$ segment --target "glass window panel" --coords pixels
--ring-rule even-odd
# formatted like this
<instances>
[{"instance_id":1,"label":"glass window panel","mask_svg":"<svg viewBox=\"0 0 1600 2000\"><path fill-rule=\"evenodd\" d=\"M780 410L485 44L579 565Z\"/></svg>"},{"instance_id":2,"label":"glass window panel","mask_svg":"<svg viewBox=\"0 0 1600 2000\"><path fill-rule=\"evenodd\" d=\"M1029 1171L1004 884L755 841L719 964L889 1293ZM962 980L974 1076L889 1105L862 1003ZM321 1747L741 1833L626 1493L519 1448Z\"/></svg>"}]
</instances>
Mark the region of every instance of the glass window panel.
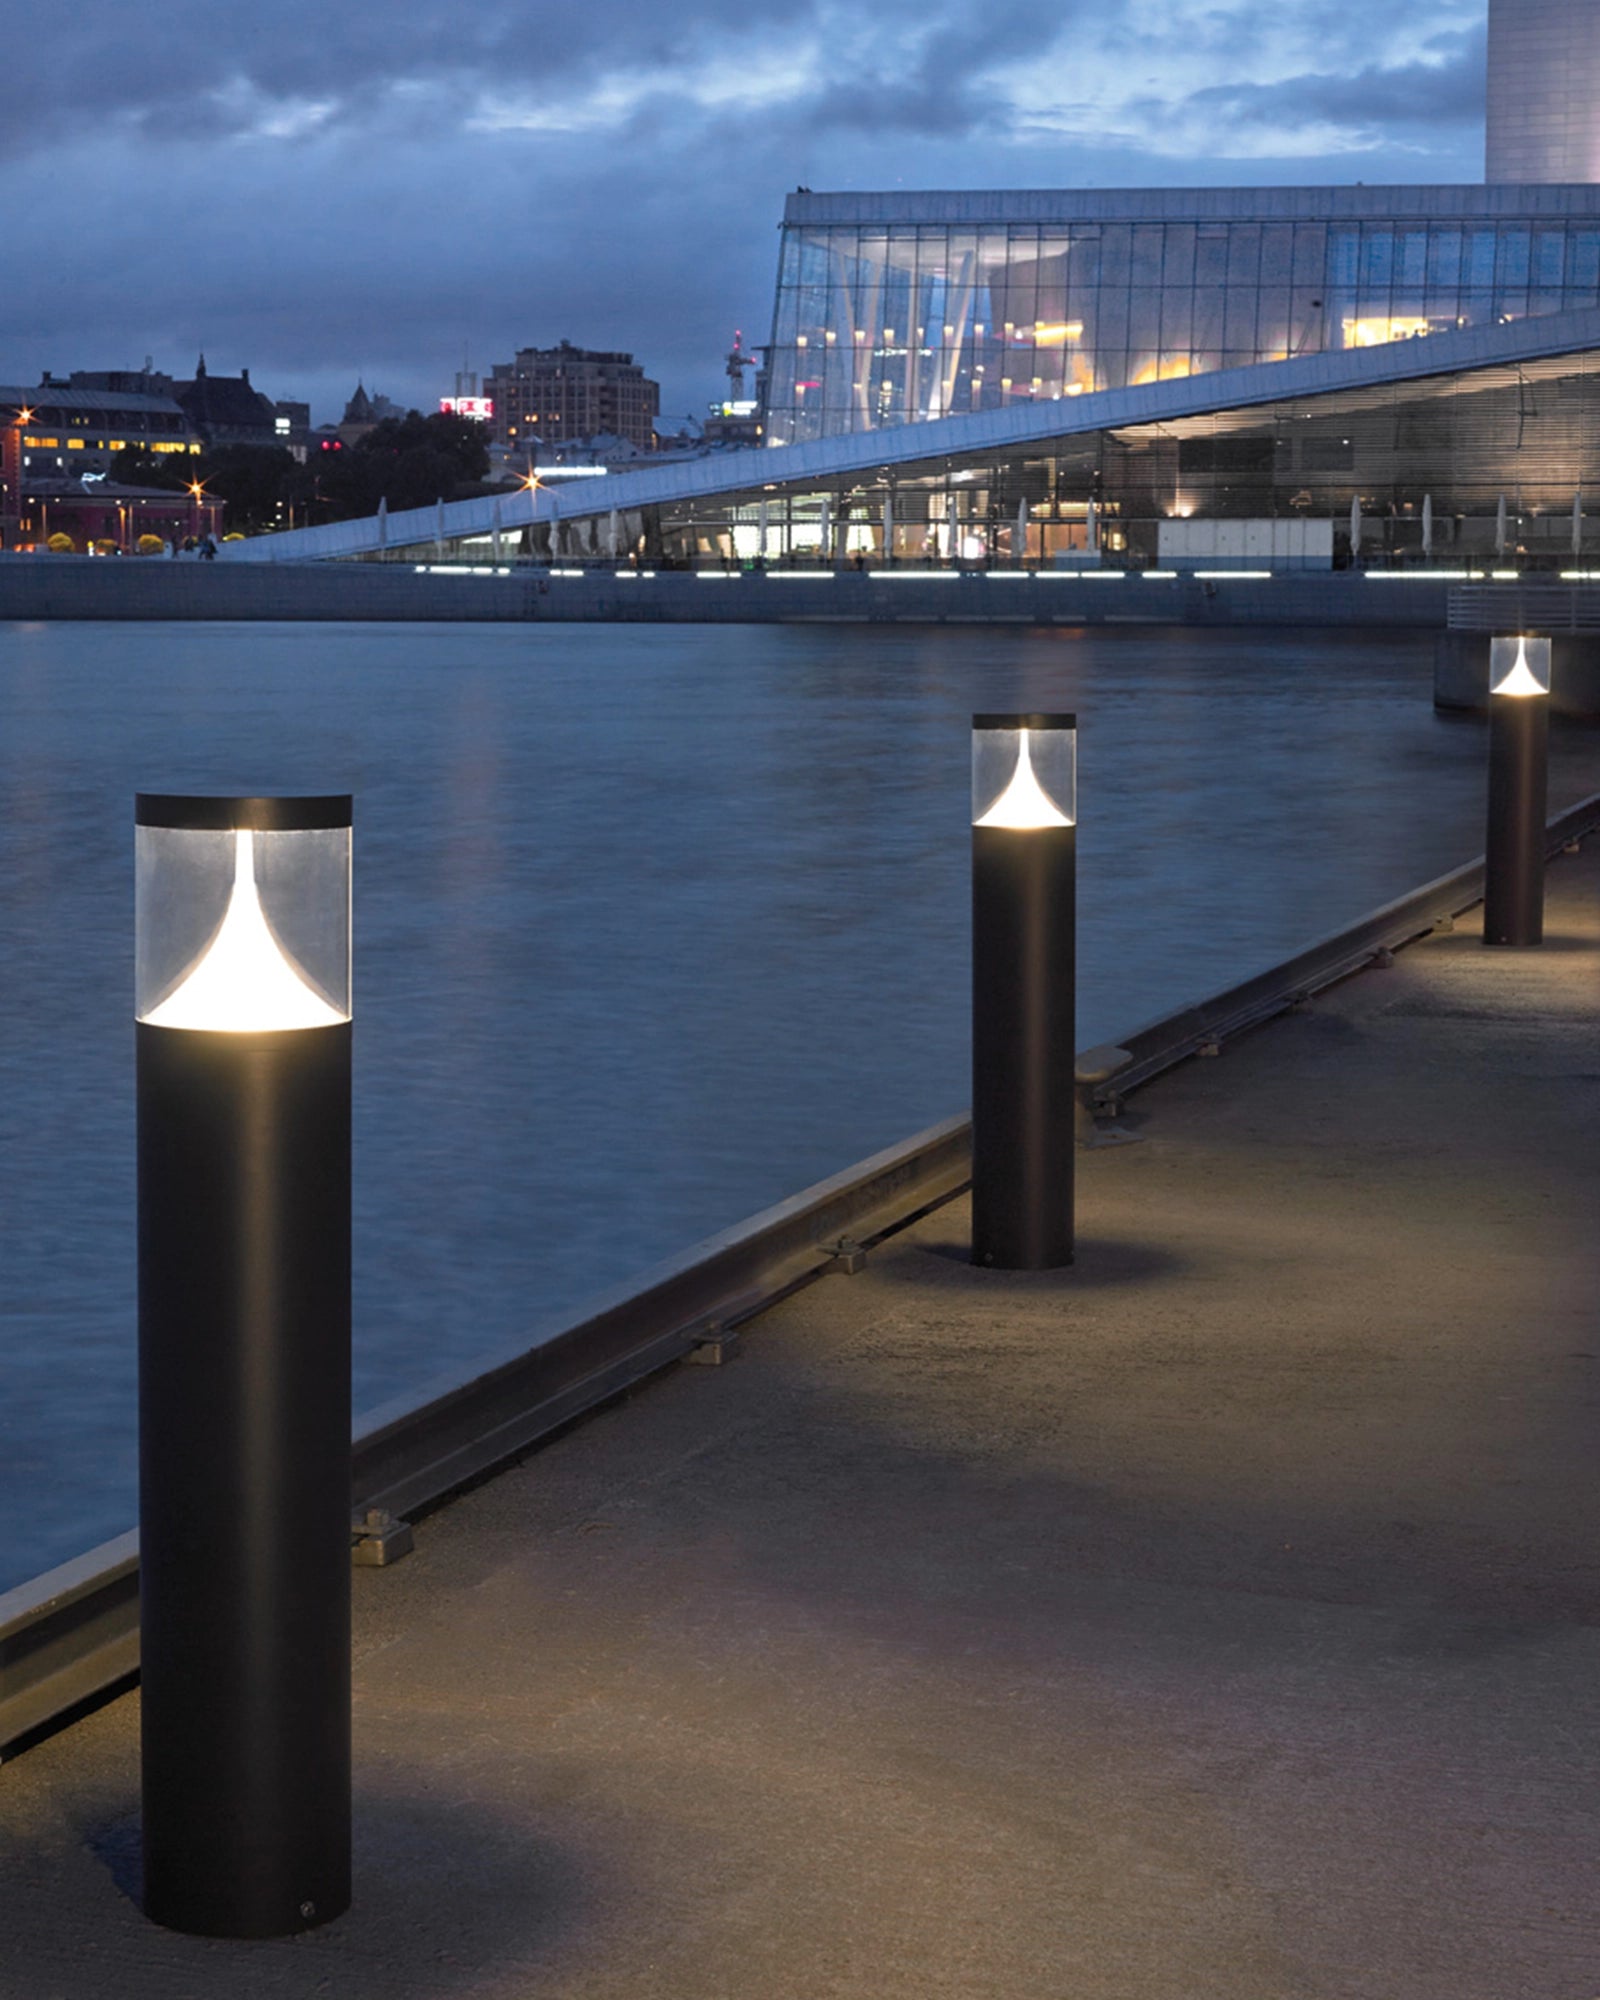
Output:
<instances>
[{"instance_id":1,"label":"glass window panel","mask_svg":"<svg viewBox=\"0 0 1600 2000\"><path fill-rule=\"evenodd\" d=\"M1290 356L1320 351L1324 344L1325 309L1321 291L1305 287L1296 287L1291 296Z\"/></svg>"},{"instance_id":2,"label":"glass window panel","mask_svg":"<svg viewBox=\"0 0 1600 2000\"><path fill-rule=\"evenodd\" d=\"M1067 258L1067 275L1069 300L1080 298L1086 293L1091 293L1098 287L1100 268L1100 235L1096 232L1092 235L1075 235ZM1072 309L1075 314L1077 309L1075 304Z\"/></svg>"},{"instance_id":3,"label":"glass window panel","mask_svg":"<svg viewBox=\"0 0 1600 2000\"><path fill-rule=\"evenodd\" d=\"M1395 284L1413 296L1420 296L1427 280L1428 230L1424 227L1409 227L1400 232L1395 261Z\"/></svg>"},{"instance_id":4,"label":"glass window panel","mask_svg":"<svg viewBox=\"0 0 1600 2000\"><path fill-rule=\"evenodd\" d=\"M1328 233L1324 225L1297 224L1294 229L1293 268L1293 284L1320 287L1327 281Z\"/></svg>"},{"instance_id":5,"label":"glass window panel","mask_svg":"<svg viewBox=\"0 0 1600 2000\"><path fill-rule=\"evenodd\" d=\"M1462 238L1460 229L1446 227L1432 229L1429 234L1427 280L1430 291L1447 294L1455 292L1459 286L1462 251Z\"/></svg>"},{"instance_id":6,"label":"glass window panel","mask_svg":"<svg viewBox=\"0 0 1600 2000\"><path fill-rule=\"evenodd\" d=\"M1223 343L1225 350L1244 354L1254 359L1257 351L1256 339L1258 293L1254 287L1228 287L1226 295L1225 329Z\"/></svg>"},{"instance_id":7,"label":"glass window panel","mask_svg":"<svg viewBox=\"0 0 1600 2000\"><path fill-rule=\"evenodd\" d=\"M1231 227L1228 240L1228 268L1227 283L1231 286L1252 286L1259 281L1262 230L1259 224L1240 223Z\"/></svg>"},{"instance_id":8,"label":"glass window panel","mask_svg":"<svg viewBox=\"0 0 1600 2000\"><path fill-rule=\"evenodd\" d=\"M1464 282L1468 289L1475 291L1486 291L1493 286L1495 278L1496 233L1492 227L1472 228L1468 233Z\"/></svg>"},{"instance_id":9,"label":"glass window panel","mask_svg":"<svg viewBox=\"0 0 1600 2000\"><path fill-rule=\"evenodd\" d=\"M1360 264L1360 231L1357 225L1340 225L1329 230L1328 281L1335 286L1352 287L1358 282Z\"/></svg>"},{"instance_id":10,"label":"glass window panel","mask_svg":"<svg viewBox=\"0 0 1600 2000\"><path fill-rule=\"evenodd\" d=\"M1370 225L1362 231L1360 285L1364 304L1370 308L1381 304L1393 281L1395 243L1392 228Z\"/></svg>"},{"instance_id":11,"label":"glass window panel","mask_svg":"<svg viewBox=\"0 0 1600 2000\"><path fill-rule=\"evenodd\" d=\"M1600 230L1584 228L1573 231L1569 248L1568 281L1569 288L1582 293L1600 293Z\"/></svg>"},{"instance_id":12,"label":"glass window panel","mask_svg":"<svg viewBox=\"0 0 1600 2000\"><path fill-rule=\"evenodd\" d=\"M1176 224L1167 226L1165 233L1163 268L1163 283L1168 287L1189 287L1193 283L1195 260L1195 230L1193 225Z\"/></svg>"},{"instance_id":13,"label":"glass window panel","mask_svg":"<svg viewBox=\"0 0 1600 2000\"><path fill-rule=\"evenodd\" d=\"M1537 288L1559 288L1563 285L1566 242L1565 230L1542 229L1535 232L1532 265L1532 282Z\"/></svg>"},{"instance_id":14,"label":"glass window panel","mask_svg":"<svg viewBox=\"0 0 1600 2000\"><path fill-rule=\"evenodd\" d=\"M1523 289L1497 288L1494 297L1494 317L1497 322L1503 323L1527 317L1528 293Z\"/></svg>"},{"instance_id":15,"label":"glass window panel","mask_svg":"<svg viewBox=\"0 0 1600 2000\"><path fill-rule=\"evenodd\" d=\"M1528 312L1531 317L1543 316L1562 311L1565 303L1564 294L1560 291L1546 288L1530 291L1528 302Z\"/></svg>"},{"instance_id":16,"label":"glass window panel","mask_svg":"<svg viewBox=\"0 0 1600 2000\"><path fill-rule=\"evenodd\" d=\"M1293 231L1290 225L1268 225L1263 227L1261 238L1260 280L1263 285L1287 286L1291 278L1293 263Z\"/></svg>"},{"instance_id":17,"label":"glass window panel","mask_svg":"<svg viewBox=\"0 0 1600 2000\"><path fill-rule=\"evenodd\" d=\"M1531 232L1526 225L1505 226L1499 231L1495 275L1496 290L1520 290L1528 285L1531 256Z\"/></svg>"},{"instance_id":18,"label":"glass window panel","mask_svg":"<svg viewBox=\"0 0 1600 2000\"><path fill-rule=\"evenodd\" d=\"M1131 290L1128 339L1129 348L1154 352L1162 343L1162 291L1152 286L1141 286Z\"/></svg>"},{"instance_id":19,"label":"glass window panel","mask_svg":"<svg viewBox=\"0 0 1600 2000\"><path fill-rule=\"evenodd\" d=\"M1226 282L1228 257L1228 231L1224 225L1199 225L1196 246L1196 284L1223 286Z\"/></svg>"},{"instance_id":20,"label":"glass window panel","mask_svg":"<svg viewBox=\"0 0 1600 2000\"><path fill-rule=\"evenodd\" d=\"M1194 344L1197 349L1220 351L1224 345L1223 330L1226 294L1222 286L1197 286L1194 296Z\"/></svg>"},{"instance_id":21,"label":"glass window panel","mask_svg":"<svg viewBox=\"0 0 1600 2000\"><path fill-rule=\"evenodd\" d=\"M1290 321L1290 294L1286 286L1263 286L1258 295L1258 307L1256 340L1258 351L1263 359L1287 359L1293 352Z\"/></svg>"},{"instance_id":22,"label":"glass window panel","mask_svg":"<svg viewBox=\"0 0 1600 2000\"><path fill-rule=\"evenodd\" d=\"M1102 287L1127 285L1130 281L1131 247L1131 229L1126 225L1103 225L1101 240L1101 259L1100 280Z\"/></svg>"},{"instance_id":23,"label":"glass window panel","mask_svg":"<svg viewBox=\"0 0 1600 2000\"><path fill-rule=\"evenodd\" d=\"M1134 287L1148 287L1159 286L1163 279L1164 228L1160 225L1136 225L1133 230L1130 275Z\"/></svg>"},{"instance_id":24,"label":"glass window panel","mask_svg":"<svg viewBox=\"0 0 1600 2000\"><path fill-rule=\"evenodd\" d=\"M1129 301L1127 291L1102 287L1095 327L1096 348L1102 352L1115 352L1128 346L1128 323Z\"/></svg>"},{"instance_id":25,"label":"glass window panel","mask_svg":"<svg viewBox=\"0 0 1600 2000\"><path fill-rule=\"evenodd\" d=\"M1168 289L1162 294L1160 343L1164 350L1187 352L1193 344L1194 326L1193 293L1187 290Z\"/></svg>"}]
</instances>

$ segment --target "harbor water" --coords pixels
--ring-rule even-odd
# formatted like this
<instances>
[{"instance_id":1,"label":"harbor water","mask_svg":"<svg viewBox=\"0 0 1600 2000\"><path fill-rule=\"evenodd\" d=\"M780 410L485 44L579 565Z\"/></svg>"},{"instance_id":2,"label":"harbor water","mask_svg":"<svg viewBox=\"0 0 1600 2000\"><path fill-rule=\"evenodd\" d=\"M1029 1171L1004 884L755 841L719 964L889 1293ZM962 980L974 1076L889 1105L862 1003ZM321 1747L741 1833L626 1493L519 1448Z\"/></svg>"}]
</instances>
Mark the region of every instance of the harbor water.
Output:
<instances>
[{"instance_id":1,"label":"harbor water","mask_svg":"<svg viewBox=\"0 0 1600 2000\"><path fill-rule=\"evenodd\" d=\"M1431 710L1432 638L1418 633L771 626L116 624L0 625L0 1447L1 1589L132 1525L135 1515L131 795L134 791L356 793L356 1405L365 1408L505 1349L658 1259L967 1104L968 723L974 709L1073 709L1080 715L1080 1047L1108 1039L1249 973L1482 850L1484 725ZM1552 737L1552 810L1600 788L1600 731L1558 724Z\"/></svg>"}]
</instances>

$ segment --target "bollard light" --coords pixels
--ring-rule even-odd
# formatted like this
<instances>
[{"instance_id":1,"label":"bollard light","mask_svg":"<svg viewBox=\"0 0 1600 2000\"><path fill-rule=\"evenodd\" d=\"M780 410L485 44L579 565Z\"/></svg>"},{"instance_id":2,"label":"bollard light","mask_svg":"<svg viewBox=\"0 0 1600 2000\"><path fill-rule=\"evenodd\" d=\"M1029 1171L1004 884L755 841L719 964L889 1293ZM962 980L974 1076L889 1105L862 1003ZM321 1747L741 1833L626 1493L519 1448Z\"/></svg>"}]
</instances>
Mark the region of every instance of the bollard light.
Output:
<instances>
[{"instance_id":1,"label":"bollard light","mask_svg":"<svg viewBox=\"0 0 1600 2000\"><path fill-rule=\"evenodd\" d=\"M192 1934L251 1939L305 1930L341 1914L350 1900L350 799L141 796L136 805L135 1015L137 1043L142 1755L144 1908L153 1921Z\"/></svg>"},{"instance_id":2,"label":"bollard light","mask_svg":"<svg viewBox=\"0 0 1600 2000\"><path fill-rule=\"evenodd\" d=\"M1532 946L1542 943L1548 777L1548 716L1552 671L1551 638L1517 634L1490 640L1489 761L1483 938L1487 945Z\"/></svg>"},{"instance_id":3,"label":"bollard light","mask_svg":"<svg viewBox=\"0 0 1600 2000\"><path fill-rule=\"evenodd\" d=\"M1076 717L1063 714L979 714L972 719L973 925L973 1101L972 1254L974 1263L1006 1269L1049 1269L1072 1263L1074 1178Z\"/></svg>"}]
</instances>

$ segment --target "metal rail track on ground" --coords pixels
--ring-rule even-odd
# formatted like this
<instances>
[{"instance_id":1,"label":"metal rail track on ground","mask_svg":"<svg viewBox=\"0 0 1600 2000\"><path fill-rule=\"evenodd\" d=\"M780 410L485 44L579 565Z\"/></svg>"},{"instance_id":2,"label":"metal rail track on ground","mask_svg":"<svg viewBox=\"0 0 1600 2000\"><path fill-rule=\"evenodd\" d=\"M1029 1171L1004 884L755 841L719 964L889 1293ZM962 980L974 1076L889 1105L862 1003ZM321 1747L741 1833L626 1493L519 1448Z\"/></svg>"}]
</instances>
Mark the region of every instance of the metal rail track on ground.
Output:
<instances>
[{"instance_id":1,"label":"metal rail track on ground","mask_svg":"<svg viewBox=\"0 0 1600 2000\"><path fill-rule=\"evenodd\" d=\"M577 1321L551 1327L524 1349L364 1417L352 1445L355 1507L413 1517L509 1462L574 1418L708 1344L814 1277L852 1267L859 1249L963 1191L969 1178L970 1127L964 1116L946 1121L748 1220L646 1274L634 1288L597 1299ZM138 1662L138 1534L130 1532L0 1596L0 1754L12 1752L134 1676ZM1442 926L1482 899L1482 858L1408 894L1273 968L1122 1038L1133 1060L1100 1089L1116 1099L1191 1056L1207 1052ZM1549 854L1600 828L1600 793L1549 823Z\"/></svg>"}]
</instances>

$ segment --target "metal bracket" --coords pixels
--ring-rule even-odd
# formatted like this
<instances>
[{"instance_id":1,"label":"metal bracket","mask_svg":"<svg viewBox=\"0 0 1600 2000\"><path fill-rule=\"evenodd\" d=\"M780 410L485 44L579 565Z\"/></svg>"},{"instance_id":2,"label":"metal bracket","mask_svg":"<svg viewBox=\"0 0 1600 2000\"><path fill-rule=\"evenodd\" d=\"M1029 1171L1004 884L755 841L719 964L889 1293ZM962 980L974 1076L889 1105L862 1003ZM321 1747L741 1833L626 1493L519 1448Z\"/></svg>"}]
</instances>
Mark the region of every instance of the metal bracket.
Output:
<instances>
[{"instance_id":1,"label":"metal bracket","mask_svg":"<svg viewBox=\"0 0 1600 2000\"><path fill-rule=\"evenodd\" d=\"M822 1246L828 1254L828 1260L822 1267L822 1274L856 1275L864 1266L868 1255L865 1246L851 1238L843 1237L836 1243Z\"/></svg>"},{"instance_id":2,"label":"metal bracket","mask_svg":"<svg viewBox=\"0 0 1600 2000\"><path fill-rule=\"evenodd\" d=\"M1393 951L1385 947L1373 953L1369 962L1372 967L1379 969L1386 969L1392 967L1395 962L1395 956Z\"/></svg>"},{"instance_id":3,"label":"metal bracket","mask_svg":"<svg viewBox=\"0 0 1600 2000\"><path fill-rule=\"evenodd\" d=\"M683 1358L687 1364L706 1366L723 1366L740 1351L741 1330L713 1324L695 1336L695 1343Z\"/></svg>"},{"instance_id":4,"label":"metal bracket","mask_svg":"<svg viewBox=\"0 0 1600 2000\"><path fill-rule=\"evenodd\" d=\"M357 1566L388 1566L413 1551L414 1542L411 1525L380 1508L371 1508L362 1516L352 1517L352 1563Z\"/></svg>"},{"instance_id":5,"label":"metal bracket","mask_svg":"<svg viewBox=\"0 0 1600 2000\"><path fill-rule=\"evenodd\" d=\"M1435 919L1431 927L1431 935L1454 933L1456 927L1454 916L1444 915Z\"/></svg>"},{"instance_id":6,"label":"metal bracket","mask_svg":"<svg viewBox=\"0 0 1600 2000\"><path fill-rule=\"evenodd\" d=\"M1133 1062L1131 1051L1107 1043L1079 1053L1075 1059L1075 1136L1077 1145L1084 1150L1139 1143L1139 1136L1115 1126L1106 1127L1097 1124L1097 1113L1116 1117L1121 1107L1120 1098L1108 1091L1103 1100L1099 1095L1101 1088Z\"/></svg>"}]
</instances>

